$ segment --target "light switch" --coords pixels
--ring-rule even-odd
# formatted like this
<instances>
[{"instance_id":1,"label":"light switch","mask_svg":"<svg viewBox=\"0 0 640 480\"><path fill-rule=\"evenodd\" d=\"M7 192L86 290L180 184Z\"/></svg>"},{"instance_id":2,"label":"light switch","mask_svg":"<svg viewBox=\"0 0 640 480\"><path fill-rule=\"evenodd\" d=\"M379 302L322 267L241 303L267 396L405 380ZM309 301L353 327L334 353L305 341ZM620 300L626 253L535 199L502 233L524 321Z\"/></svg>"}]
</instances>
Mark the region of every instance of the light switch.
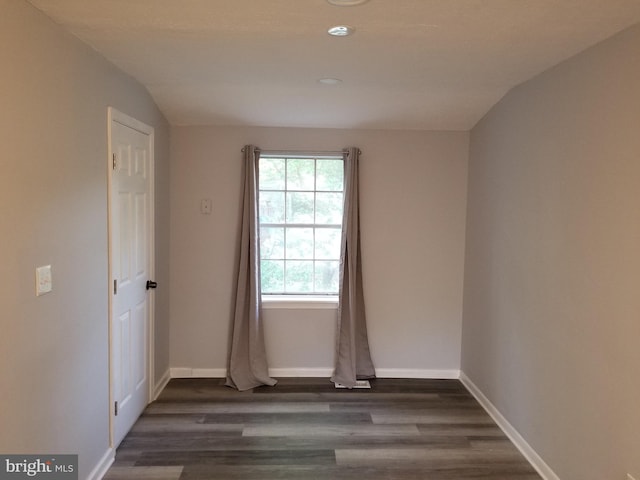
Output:
<instances>
[{"instance_id":1,"label":"light switch","mask_svg":"<svg viewBox=\"0 0 640 480\"><path fill-rule=\"evenodd\" d=\"M212 200L210 199L202 199L201 202L201 213L204 214L211 214L212 210Z\"/></svg>"},{"instance_id":2,"label":"light switch","mask_svg":"<svg viewBox=\"0 0 640 480\"><path fill-rule=\"evenodd\" d=\"M52 291L52 276L51 265L45 265L47 266L36 267L36 295L39 296L48 293Z\"/></svg>"}]
</instances>

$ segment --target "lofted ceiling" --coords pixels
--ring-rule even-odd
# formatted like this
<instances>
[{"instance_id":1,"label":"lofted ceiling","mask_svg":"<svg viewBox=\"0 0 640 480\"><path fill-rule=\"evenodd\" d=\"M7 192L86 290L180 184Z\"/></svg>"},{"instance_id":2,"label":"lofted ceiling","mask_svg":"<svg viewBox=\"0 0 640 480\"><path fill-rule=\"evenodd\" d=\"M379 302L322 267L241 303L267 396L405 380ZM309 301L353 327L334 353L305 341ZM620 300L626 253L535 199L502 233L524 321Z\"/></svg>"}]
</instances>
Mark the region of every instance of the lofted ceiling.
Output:
<instances>
[{"instance_id":1,"label":"lofted ceiling","mask_svg":"<svg viewBox=\"0 0 640 480\"><path fill-rule=\"evenodd\" d=\"M231 125L446 130L468 130L512 87L594 44L640 21L640 0L371 0L359 6L333 6L325 0L29 0L33 5L146 86L171 125ZM328 27L347 24L356 29L349 37L332 37L327 34ZM343 81L336 85L319 84L318 79L334 77Z\"/></svg>"}]
</instances>

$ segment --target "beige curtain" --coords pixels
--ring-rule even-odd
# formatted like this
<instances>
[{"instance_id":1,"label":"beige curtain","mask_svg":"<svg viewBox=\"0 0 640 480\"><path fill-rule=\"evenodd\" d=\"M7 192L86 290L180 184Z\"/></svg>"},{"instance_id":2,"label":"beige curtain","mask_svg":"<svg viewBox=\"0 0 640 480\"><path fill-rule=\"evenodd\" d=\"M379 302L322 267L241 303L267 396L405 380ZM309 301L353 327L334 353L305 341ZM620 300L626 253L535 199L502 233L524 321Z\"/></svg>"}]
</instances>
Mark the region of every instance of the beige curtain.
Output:
<instances>
[{"instance_id":1,"label":"beige curtain","mask_svg":"<svg viewBox=\"0 0 640 480\"><path fill-rule=\"evenodd\" d=\"M358 179L360 150L352 147L345 150L344 161L345 165L344 204L340 269L340 282L335 367L331 381L350 387L356 386L356 379L375 378L375 370L371 359L367 333L362 276L359 219L359 183Z\"/></svg>"},{"instance_id":2,"label":"beige curtain","mask_svg":"<svg viewBox=\"0 0 640 480\"><path fill-rule=\"evenodd\" d=\"M262 385L276 385L276 379L269 378L262 323L260 276L259 234L258 219L258 167L259 151L256 147L249 145L244 147L244 185L240 247L234 317L232 325L232 333L228 359L228 371L226 385L242 390L247 390Z\"/></svg>"}]
</instances>

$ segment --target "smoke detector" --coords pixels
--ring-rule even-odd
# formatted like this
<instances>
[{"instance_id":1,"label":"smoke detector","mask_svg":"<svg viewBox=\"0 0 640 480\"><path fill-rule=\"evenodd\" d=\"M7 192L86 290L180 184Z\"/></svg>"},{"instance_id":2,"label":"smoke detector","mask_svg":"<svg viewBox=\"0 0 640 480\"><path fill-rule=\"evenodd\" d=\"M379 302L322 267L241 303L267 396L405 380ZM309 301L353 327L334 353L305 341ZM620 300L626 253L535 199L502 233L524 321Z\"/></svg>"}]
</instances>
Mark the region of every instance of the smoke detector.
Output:
<instances>
[{"instance_id":1,"label":"smoke detector","mask_svg":"<svg viewBox=\"0 0 640 480\"><path fill-rule=\"evenodd\" d=\"M363 4L367 2L369 0L328 0L326 1L332 5L339 6L355 6Z\"/></svg>"},{"instance_id":2,"label":"smoke detector","mask_svg":"<svg viewBox=\"0 0 640 480\"><path fill-rule=\"evenodd\" d=\"M328 29L328 34L332 36L337 36L341 37L344 36L348 36L354 33L355 29L353 27L346 25L337 25L339 26L335 26Z\"/></svg>"},{"instance_id":3,"label":"smoke detector","mask_svg":"<svg viewBox=\"0 0 640 480\"><path fill-rule=\"evenodd\" d=\"M337 85L343 82L342 81L341 79L333 78L322 78L318 80L318 83L320 83L324 85Z\"/></svg>"}]
</instances>

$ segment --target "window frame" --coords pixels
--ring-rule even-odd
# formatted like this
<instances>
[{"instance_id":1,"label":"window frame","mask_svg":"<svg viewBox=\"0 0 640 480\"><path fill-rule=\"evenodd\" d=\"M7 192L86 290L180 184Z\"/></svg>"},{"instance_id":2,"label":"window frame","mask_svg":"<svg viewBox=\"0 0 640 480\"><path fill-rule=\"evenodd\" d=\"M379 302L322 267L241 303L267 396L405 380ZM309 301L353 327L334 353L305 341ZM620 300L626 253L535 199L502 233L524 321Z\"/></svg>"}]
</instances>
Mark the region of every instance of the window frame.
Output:
<instances>
[{"instance_id":1,"label":"window frame","mask_svg":"<svg viewBox=\"0 0 640 480\"><path fill-rule=\"evenodd\" d=\"M283 228L285 232L284 242L283 262L296 260L287 258L286 249L286 228L308 228L313 229L314 240L318 229L326 229L337 230L341 240L342 236L342 217L339 223L325 224L315 223L316 206L318 193L340 193L342 197L342 213L344 206L344 176L341 190L317 190L317 160L324 160L340 161L344 168L344 152L308 152L286 151L261 151L258 162L264 159L285 159L284 189L260 189L260 178L258 178L257 190L258 216L258 229L267 228ZM263 292L261 283L261 296L264 308L337 308L338 300L338 292ZM314 160L314 183L313 190L287 189L287 160L304 159ZM314 223L288 223L286 218L287 212L287 199L288 193L312 193L314 197L313 203L314 207ZM284 209L285 218L282 223L260 221L260 195L264 192L282 192L285 198ZM311 261L314 265L314 278L315 276L315 263L326 259L316 258L315 248L311 259L299 259L299 261ZM285 262L284 283L283 288L286 284L286 264ZM261 264L265 260L272 260L262 258L262 251L259 260ZM331 258L326 261L334 261L339 260Z\"/></svg>"}]
</instances>

